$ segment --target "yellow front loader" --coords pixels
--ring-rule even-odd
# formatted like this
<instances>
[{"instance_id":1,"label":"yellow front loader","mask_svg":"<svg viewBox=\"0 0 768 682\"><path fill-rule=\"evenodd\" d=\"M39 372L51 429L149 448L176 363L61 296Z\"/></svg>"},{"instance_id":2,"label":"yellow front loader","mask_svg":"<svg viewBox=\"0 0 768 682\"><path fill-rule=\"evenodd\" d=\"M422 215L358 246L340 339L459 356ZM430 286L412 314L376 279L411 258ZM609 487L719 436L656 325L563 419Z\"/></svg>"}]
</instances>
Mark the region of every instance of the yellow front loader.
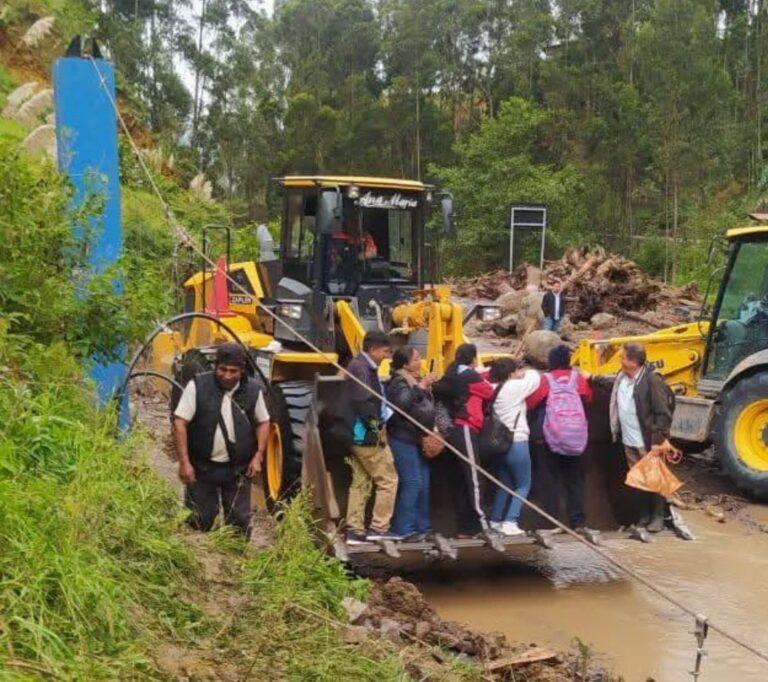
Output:
<instances>
[{"instance_id":1,"label":"yellow front loader","mask_svg":"<svg viewBox=\"0 0 768 682\"><path fill-rule=\"evenodd\" d=\"M449 287L436 285L434 262L425 227L435 205L444 213L443 233L450 231L450 197L439 197L433 188L416 181L360 177L290 177L277 180L283 191L283 219L281 229L279 259L259 262L230 262L229 253L213 268L205 267L184 283L185 320L156 336L152 344L153 370L172 374L179 386L209 367L217 344L235 337L251 349L253 361L269 392L273 421L264 476L266 502L271 506L299 486L306 445L306 422L311 406L330 402L319 391L338 392L337 364L360 352L365 332L376 329L390 333L394 344L416 345L424 359L424 370L442 373L464 339L462 306L451 300ZM499 310L492 305L474 311L486 320L499 316Z\"/></svg>"}]
</instances>

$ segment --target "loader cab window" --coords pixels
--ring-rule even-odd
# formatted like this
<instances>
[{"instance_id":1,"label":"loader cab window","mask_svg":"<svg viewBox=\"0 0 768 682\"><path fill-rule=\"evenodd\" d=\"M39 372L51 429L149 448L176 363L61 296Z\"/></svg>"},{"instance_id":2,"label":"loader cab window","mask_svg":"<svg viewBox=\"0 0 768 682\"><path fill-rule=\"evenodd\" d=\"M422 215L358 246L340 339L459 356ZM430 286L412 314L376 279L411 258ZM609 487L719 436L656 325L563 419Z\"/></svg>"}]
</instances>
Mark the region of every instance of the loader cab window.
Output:
<instances>
[{"instance_id":1,"label":"loader cab window","mask_svg":"<svg viewBox=\"0 0 768 682\"><path fill-rule=\"evenodd\" d=\"M283 244L284 244L284 273L288 276L310 285L313 271L313 262L315 237L317 198L313 193L293 192L287 197Z\"/></svg>"},{"instance_id":2,"label":"loader cab window","mask_svg":"<svg viewBox=\"0 0 768 682\"><path fill-rule=\"evenodd\" d=\"M366 206L345 197L343 208L343 229L325 239L326 251L324 273L325 287L329 293L337 295L354 295L359 284L388 282L413 283L417 280L416 268L417 238L418 204L415 199L404 208Z\"/></svg>"},{"instance_id":3,"label":"loader cab window","mask_svg":"<svg viewBox=\"0 0 768 682\"><path fill-rule=\"evenodd\" d=\"M737 243L728 269L719 308L715 310L716 326L711 335L711 344L708 355L706 373L708 377L725 379L741 360L758 351L768 348L768 241L760 242Z\"/></svg>"}]
</instances>

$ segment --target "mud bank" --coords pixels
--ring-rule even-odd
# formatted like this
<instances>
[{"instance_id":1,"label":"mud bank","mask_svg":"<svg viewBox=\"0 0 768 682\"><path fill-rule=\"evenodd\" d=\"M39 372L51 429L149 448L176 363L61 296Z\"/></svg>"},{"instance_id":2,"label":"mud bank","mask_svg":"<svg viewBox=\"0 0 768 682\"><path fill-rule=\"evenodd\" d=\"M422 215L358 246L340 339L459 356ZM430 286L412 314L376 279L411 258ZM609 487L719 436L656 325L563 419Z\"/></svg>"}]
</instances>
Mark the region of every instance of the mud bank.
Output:
<instances>
[{"instance_id":1,"label":"mud bank","mask_svg":"<svg viewBox=\"0 0 768 682\"><path fill-rule=\"evenodd\" d=\"M416 586L398 577L394 577L375 585L367 604L349 604L350 624L348 630L352 638L359 634L363 647L367 637L383 637L399 646L420 648L422 655L409 663L408 672L415 680L444 679L440 674L440 666L446 663L446 655L455 655L476 665L476 679L510 679L534 682L571 682L575 680L594 682L612 682L617 679L596 665L589 650L577 650L565 653L531 643L511 643L505 635L497 632L487 633L472 629L462 624L441 618Z\"/></svg>"}]
</instances>

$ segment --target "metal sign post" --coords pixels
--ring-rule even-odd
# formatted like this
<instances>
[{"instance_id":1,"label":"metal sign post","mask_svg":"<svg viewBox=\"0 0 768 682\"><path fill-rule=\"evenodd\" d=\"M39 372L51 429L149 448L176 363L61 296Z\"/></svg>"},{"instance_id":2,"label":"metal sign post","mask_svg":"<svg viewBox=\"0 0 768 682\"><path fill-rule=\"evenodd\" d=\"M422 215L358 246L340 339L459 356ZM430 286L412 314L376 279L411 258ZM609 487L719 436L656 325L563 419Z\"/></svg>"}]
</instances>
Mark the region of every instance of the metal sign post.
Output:
<instances>
[{"instance_id":1,"label":"metal sign post","mask_svg":"<svg viewBox=\"0 0 768 682\"><path fill-rule=\"evenodd\" d=\"M543 269L547 222L547 208L541 204L527 204L525 205L512 205L510 216L509 272L512 272L514 268L514 246L515 230L521 230L528 231L541 230L540 263L539 268Z\"/></svg>"}]
</instances>

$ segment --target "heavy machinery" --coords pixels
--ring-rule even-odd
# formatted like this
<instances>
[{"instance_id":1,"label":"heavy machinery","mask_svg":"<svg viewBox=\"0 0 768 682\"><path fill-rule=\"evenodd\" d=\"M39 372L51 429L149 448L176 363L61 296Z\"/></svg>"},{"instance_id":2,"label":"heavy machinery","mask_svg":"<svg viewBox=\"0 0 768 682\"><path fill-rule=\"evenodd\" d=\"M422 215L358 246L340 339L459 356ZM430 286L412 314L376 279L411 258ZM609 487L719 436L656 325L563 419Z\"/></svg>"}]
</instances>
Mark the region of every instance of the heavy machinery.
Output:
<instances>
[{"instance_id":1,"label":"heavy machinery","mask_svg":"<svg viewBox=\"0 0 768 682\"><path fill-rule=\"evenodd\" d=\"M350 429L346 428L345 380L336 367L360 351L365 332L376 328L392 335L394 345L407 343L420 349L426 371L442 373L465 338L463 306L451 299L449 287L437 284L434 250L428 241L427 227L432 207L440 208L443 226L431 232L432 239L451 234L452 198L421 182L367 177L291 176L276 180L284 194L279 259L265 262L230 262L227 231L227 258L221 258L215 268L204 267L184 283L184 313L174 319L182 328L159 327L151 342L153 372L172 376L177 390L197 372L209 369L217 343L235 338L250 348L254 371L265 382L272 421L263 479L264 496L270 509L304 484L311 490L315 511L329 537L336 536L337 523L343 518L350 477L348 464ZM623 484L622 458L610 457L611 445L594 439L592 450L586 455L589 526L612 531L633 521L633 494ZM442 540L453 532L454 491L448 482L455 476L453 455L445 454L433 461L432 510L437 539L405 548L453 557L460 548L485 546L483 539ZM486 321L501 315L497 307L478 305L471 312ZM541 528L541 519L530 513L523 519L528 529ZM605 418L603 403L595 409L595 419ZM502 354L479 354L483 364ZM353 551L378 551L376 547L361 546ZM385 363L380 372L383 379L389 374ZM337 545L338 554L344 555L348 548ZM509 542L531 542L530 537Z\"/></svg>"},{"instance_id":2,"label":"heavy machinery","mask_svg":"<svg viewBox=\"0 0 768 682\"><path fill-rule=\"evenodd\" d=\"M768 499L768 225L733 229L727 232L727 261L725 266L712 271L707 292L715 278L723 273L708 321L704 319L706 308L702 307L700 321L663 330L647 336L582 341L573 362L591 374L612 374L618 371L621 345L634 340L645 344L649 361L677 395L672 435L680 441L699 444L714 443L722 467L740 488L756 498Z\"/></svg>"},{"instance_id":3,"label":"heavy machinery","mask_svg":"<svg viewBox=\"0 0 768 682\"><path fill-rule=\"evenodd\" d=\"M180 329L164 331L155 337L152 348L154 370L172 373L180 385L209 365L217 343L234 335L251 349L255 363L269 389L274 420L266 458L265 495L270 506L295 487L301 475L307 414L317 390L315 377L330 378L338 374L334 362L343 362L360 351L365 331L379 329L391 334L395 343L407 343L420 349L426 369L441 373L464 340L462 306L451 300L449 287L434 285L436 262L425 231L434 205L441 210L444 225L434 231L434 238L450 233L452 216L451 198L420 182L387 178L290 176L276 180L284 195L279 261L229 263L230 238L227 230L227 256L214 268L204 267L184 283L184 312L190 314ZM495 306L480 306L473 311L485 320L500 316ZM210 230L204 232L204 249Z\"/></svg>"}]
</instances>

